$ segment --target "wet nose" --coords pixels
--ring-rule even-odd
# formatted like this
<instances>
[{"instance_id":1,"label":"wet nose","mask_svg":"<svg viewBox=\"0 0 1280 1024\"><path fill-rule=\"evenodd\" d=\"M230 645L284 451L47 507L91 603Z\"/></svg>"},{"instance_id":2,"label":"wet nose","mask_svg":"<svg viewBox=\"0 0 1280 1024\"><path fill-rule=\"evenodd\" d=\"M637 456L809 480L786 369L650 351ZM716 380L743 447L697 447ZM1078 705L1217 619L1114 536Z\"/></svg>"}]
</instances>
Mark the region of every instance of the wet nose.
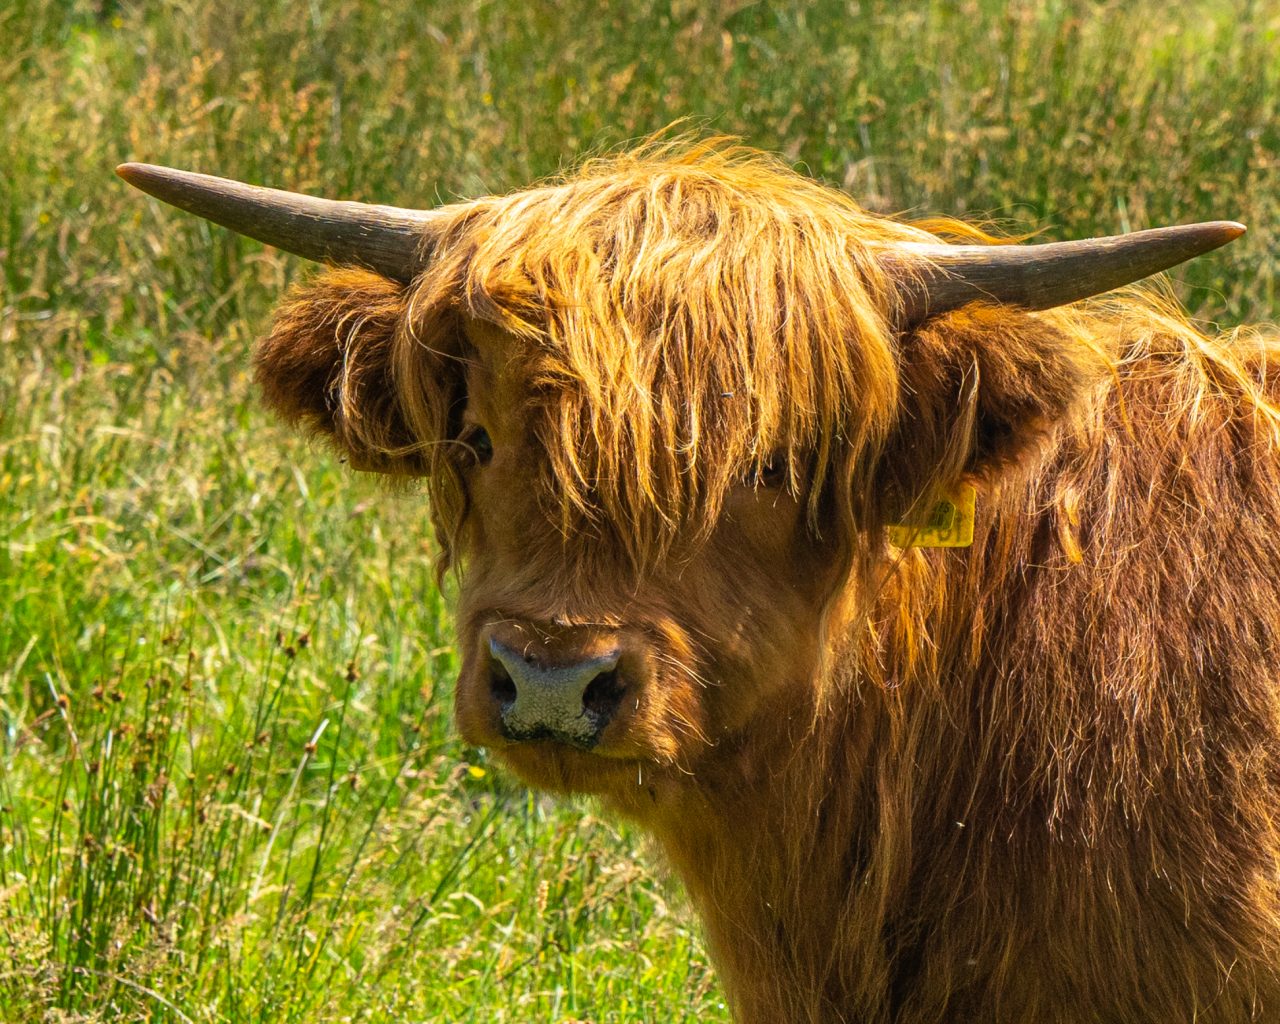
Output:
<instances>
[{"instance_id":1,"label":"wet nose","mask_svg":"<svg viewBox=\"0 0 1280 1024\"><path fill-rule=\"evenodd\" d=\"M619 652L550 665L508 647L495 638L490 638L490 692L498 706L504 734L515 740L554 739L585 748L592 747L617 709L625 687L618 674Z\"/></svg>"}]
</instances>

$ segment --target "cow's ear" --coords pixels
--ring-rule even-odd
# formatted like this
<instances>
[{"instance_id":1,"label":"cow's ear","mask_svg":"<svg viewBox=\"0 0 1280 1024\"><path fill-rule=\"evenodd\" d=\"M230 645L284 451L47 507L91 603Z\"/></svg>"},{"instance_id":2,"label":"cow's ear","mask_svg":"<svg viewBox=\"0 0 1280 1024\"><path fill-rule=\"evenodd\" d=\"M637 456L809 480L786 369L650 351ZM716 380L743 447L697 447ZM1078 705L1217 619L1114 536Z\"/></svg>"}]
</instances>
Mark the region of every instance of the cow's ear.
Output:
<instances>
[{"instance_id":1,"label":"cow's ear","mask_svg":"<svg viewBox=\"0 0 1280 1024\"><path fill-rule=\"evenodd\" d=\"M265 403L288 422L328 439L356 468L399 475L421 473L422 458L401 409L392 373L393 353L409 301L405 286L361 269L330 270L292 292L278 309L269 335L259 343L255 356L255 372Z\"/></svg>"},{"instance_id":2,"label":"cow's ear","mask_svg":"<svg viewBox=\"0 0 1280 1024\"><path fill-rule=\"evenodd\" d=\"M878 482L889 518L903 515L927 500L932 490L963 478L991 482L1033 457L1090 386L1106 373L1107 360L1099 350L1048 318L999 306L972 304L926 322L901 339L899 417L882 461Z\"/></svg>"}]
</instances>

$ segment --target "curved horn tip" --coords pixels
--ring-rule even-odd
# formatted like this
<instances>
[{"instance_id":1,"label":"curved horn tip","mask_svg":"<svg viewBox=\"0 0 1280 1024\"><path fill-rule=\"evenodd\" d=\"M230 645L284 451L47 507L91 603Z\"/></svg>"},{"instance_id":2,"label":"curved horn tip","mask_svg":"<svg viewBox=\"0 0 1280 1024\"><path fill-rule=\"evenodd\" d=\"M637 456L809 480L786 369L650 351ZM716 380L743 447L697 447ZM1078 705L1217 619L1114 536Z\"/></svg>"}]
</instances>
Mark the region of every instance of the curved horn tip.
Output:
<instances>
[{"instance_id":1,"label":"curved horn tip","mask_svg":"<svg viewBox=\"0 0 1280 1024\"><path fill-rule=\"evenodd\" d=\"M1222 221L1217 222L1226 242L1232 241L1246 233L1248 229L1244 224L1234 221Z\"/></svg>"},{"instance_id":2,"label":"curved horn tip","mask_svg":"<svg viewBox=\"0 0 1280 1024\"><path fill-rule=\"evenodd\" d=\"M158 195L157 189L162 189L167 185L171 187L190 175L190 172L185 172L159 165L139 162L127 162L118 165L115 169L115 174L132 187L148 194L167 200L163 195Z\"/></svg>"},{"instance_id":3,"label":"curved horn tip","mask_svg":"<svg viewBox=\"0 0 1280 1024\"><path fill-rule=\"evenodd\" d=\"M149 194L156 195L155 189L187 185L193 181L218 181L211 176L170 167L142 162L127 162L118 165L115 169L115 173L128 184Z\"/></svg>"},{"instance_id":4,"label":"curved horn tip","mask_svg":"<svg viewBox=\"0 0 1280 1024\"><path fill-rule=\"evenodd\" d=\"M1197 249L1202 254L1224 246L1245 234L1247 230L1245 225L1235 221L1223 220L1188 225L1188 236L1198 239Z\"/></svg>"},{"instance_id":5,"label":"curved horn tip","mask_svg":"<svg viewBox=\"0 0 1280 1024\"><path fill-rule=\"evenodd\" d=\"M148 171L152 169L153 165L135 162L126 162L118 165L115 169L115 174L129 184L138 187L141 179L145 177Z\"/></svg>"}]
</instances>

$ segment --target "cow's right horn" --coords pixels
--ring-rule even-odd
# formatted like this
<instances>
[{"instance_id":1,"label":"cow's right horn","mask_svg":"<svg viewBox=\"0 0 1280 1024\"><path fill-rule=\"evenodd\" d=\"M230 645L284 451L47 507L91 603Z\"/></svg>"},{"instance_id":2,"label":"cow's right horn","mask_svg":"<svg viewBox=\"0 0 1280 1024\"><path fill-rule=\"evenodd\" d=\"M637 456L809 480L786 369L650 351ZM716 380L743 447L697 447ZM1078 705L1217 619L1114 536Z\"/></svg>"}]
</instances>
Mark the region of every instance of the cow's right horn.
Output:
<instances>
[{"instance_id":1,"label":"cow's right horn","mask_svg":"<svg viewBox=\"0 0 1280 1024\"><path fill-rule=\"evenodd\" d=\"M116 173L131 185L167 203L275 247L317 262L366 267L396 281L408 283L423 266L431 246L431 224L440 216L436 212L331 200L246 184L219 177L146 164L128 163L117 166Z\"/></svg>"},{"instance_id":2,"label":"cow's right horn","mask_svg":"<svg viewBox=\"0 0 1280 1024\"><path fill-rule=\"evenodd\" d=\"M1097 295L1170 268L1223 245L1245 233L1245 226L1229 220L1142 230L1125 235L1030 245L957 245L901 242L888 256L892 274L899 278L903 322L910 326L973 301L1009 304L1030 310L1043 310Z\"/></svg>"}]
</instances>

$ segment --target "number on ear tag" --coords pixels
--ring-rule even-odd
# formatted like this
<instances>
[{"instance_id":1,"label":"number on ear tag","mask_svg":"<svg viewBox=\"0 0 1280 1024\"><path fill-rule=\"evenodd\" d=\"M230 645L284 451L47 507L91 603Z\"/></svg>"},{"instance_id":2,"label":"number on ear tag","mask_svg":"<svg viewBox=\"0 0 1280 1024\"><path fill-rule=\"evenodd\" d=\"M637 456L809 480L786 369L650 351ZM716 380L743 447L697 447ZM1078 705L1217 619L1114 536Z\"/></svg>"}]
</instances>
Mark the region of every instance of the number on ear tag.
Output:
<instances>
[{"instance_id":1,"label":"number on ear tag","mask_svg":"<svg viewBox=\"0 0 1280 1024\"><path fill-rule=\"evenodd\" d=\"M972 545L976 504L976 487L967 483L963 483L939 492L934 503L922 514L889 526L889 541L899 547L966 547Z\"/></svg>"}]
</instances>

